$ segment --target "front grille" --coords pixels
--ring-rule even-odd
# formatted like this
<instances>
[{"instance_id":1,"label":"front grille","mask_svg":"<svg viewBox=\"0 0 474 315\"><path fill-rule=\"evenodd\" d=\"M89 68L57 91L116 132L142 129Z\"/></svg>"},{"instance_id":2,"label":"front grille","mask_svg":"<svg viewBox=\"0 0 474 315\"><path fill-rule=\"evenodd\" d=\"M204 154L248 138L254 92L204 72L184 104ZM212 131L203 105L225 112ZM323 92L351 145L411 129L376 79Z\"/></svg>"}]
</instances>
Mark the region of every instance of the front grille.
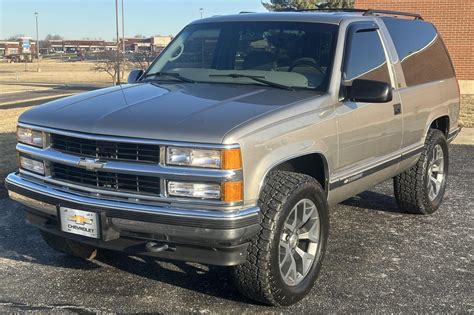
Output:
<instances>
[{"instance_id":1,"label":"front grille","mask_svg":"<svg viewBox=\"0 0 474 315\"><path fill-rule=\"evenodd\" d=\"M160 157L160 149L159 145L127 143L93 140L73 137L56 134L51 134L51 146L55 149L64 152L87 157L91 157L103 160L114 160L127 161L144 162L159 163Z\"/></svg>"},{"instance_id":2,"label":"front grille","mask_svg":"<svg viewBox=\"0 0 474 315\"><path fill-rule=\"evenodd\" d=\"M66 182L83 186L104 190L133 193L138 194L145 194L160 195L160 179L156 177L114 173L108 172L98 172L56 163L52 163L50 164L52 178Z\"/></svg>"}]
</instances>

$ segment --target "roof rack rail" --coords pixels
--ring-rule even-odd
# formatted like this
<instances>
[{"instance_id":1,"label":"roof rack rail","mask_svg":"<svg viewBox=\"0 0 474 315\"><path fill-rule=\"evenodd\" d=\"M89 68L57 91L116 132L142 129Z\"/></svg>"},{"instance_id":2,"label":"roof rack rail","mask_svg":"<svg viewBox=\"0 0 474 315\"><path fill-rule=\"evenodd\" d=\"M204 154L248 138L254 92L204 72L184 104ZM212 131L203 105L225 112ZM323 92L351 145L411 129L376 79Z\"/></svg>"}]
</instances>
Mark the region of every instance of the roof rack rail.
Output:
<instances>
[{"instance_id":1,"label":"roof rack rail","mask_svg":"<svg viewBox=\"0 0 474 315\"><path fill-rule=\"evenodd\" d=\"M311 12L326 11L330 11L349 12L365 12L368 10L366 9L346 8L325 8L305 9L285 8L281 8L283 9L277 9L274 11L279 12Z\"/></svg>"},{"instance_id":2,"label":"roof rack rail","mask_svg":"<svg viewBox=\"0 0 474 315\"><path fill-rule=\"evenodd\" d=\"M385 15L404 16L412 17L416 20L423 20L423 19L420 14L403 12L397 11L387 10L367 9L363 15L365 16L374 15L378 15L380 14Z\"/></svg>"},{"instance_id":3,"label":"roof rack rail","mask_svg":"<svg viewBox=\"0 0 474 315\"><path fill-rule=\"evenodd\" d=\"M420 14L403 12L397 11L387 10L367 9L345 8L324 8L306 9L302 9L287 8L283 9L278 9L274 11L281 12L319 12L323 11L334 12L361 12L365 16L374 16L382 14L383 15L404 16L412 17L416 20L423 20Z\"/></svg>"}]
</instances>

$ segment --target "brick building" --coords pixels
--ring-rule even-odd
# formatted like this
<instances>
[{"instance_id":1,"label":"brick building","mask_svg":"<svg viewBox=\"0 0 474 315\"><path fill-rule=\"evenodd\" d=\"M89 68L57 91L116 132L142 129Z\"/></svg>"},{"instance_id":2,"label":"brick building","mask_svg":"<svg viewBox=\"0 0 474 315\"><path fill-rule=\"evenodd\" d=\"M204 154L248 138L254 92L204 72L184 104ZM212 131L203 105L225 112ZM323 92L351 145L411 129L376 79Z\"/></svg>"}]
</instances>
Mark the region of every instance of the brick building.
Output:
<instances>
[{"instance_id":1,"label":"brick building","mask_svg":"<svg viewBox=\"0 0 474 315\"><path fill-rule=\"evenodd\" d=\"M0 40L0 56L5 56L23 54L36 54L36 42L34 42L30 40L30 49L27 51L24 50L22 45L22 41L23 40L19 39L18 40L14 40L4 41Z\"/></svg>"},{"instance_id":2,"label":"brick building","mask_svg":"<svg viewBox=\"0 0 474 315\"><path fill-rule=\"evenodd\" d=\"M474 94L474 0L355 0L355 7L364 9L369 8L393 10L419 13L427 21L431 22L436 26L444 40L449 51L456 70L457 77L460 81L461 91L466 94Z\"/></svg>"},{"instance_id":3,"label":"brick building","mask_svg":"<svg viewBox=\"0 0 474 315\"><path fill-rule=\"evenodd\" d=\"M159 52L165 48L169 44L173 38L172 36L155 36L147 38L125 38L125 51L135 51L146 50L154 52ZM122 45L122 40L120 40L120 45Z\"/></svg>"}]
</instances>

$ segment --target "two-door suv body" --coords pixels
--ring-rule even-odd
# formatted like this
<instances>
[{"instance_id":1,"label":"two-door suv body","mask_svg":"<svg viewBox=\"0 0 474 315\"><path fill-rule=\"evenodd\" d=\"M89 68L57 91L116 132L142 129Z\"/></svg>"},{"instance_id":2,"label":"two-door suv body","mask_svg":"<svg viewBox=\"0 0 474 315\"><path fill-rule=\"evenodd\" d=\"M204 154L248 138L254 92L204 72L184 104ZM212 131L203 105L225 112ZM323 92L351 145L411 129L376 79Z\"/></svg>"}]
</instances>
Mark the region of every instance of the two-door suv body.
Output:
<instances>
[{"instance_id":1,"label":"two-door suv body","mask_svg":"<svg viewBox=\"0 0 474 315\"><path fill-rule=\"evenodd\" d=\"M146 71L132 71L126 84L53 101L25 112L19 119L17 135L20 170L7 176L6 183L11 198L26 205L29 222L37 226L49 246L66 253L90 258L100 249L232 267L234 280L242 293L255 300L274 305L287 305L298 301L310 291L320 270L329 232L328 208L385 180L394 178L395 197L400 208L412 213L429 214L437 210L443 198L448 170L448 144L458 133L459 91L453 68L445 47L435 28L415 15L369 10L358 12L303 12L249 13L203 19L190 24L179 34Z\"/></svg>"}]
</instances>

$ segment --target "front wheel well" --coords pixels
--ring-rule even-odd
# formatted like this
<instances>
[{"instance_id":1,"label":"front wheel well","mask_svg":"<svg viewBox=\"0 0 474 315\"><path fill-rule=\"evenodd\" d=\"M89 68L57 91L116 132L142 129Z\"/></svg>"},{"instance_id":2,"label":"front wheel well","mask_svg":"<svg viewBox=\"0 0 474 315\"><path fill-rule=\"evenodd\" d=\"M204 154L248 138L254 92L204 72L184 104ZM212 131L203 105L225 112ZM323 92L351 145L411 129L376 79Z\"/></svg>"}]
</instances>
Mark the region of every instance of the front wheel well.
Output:
<instances>
[{"instance_id":1,"label":"front wheel well","mask_svg":"<svg viewBox=\"0 0 474 315\"><path fill-rule=\"evenodd\" d=\"M294 172L304 174L310 176L314 178L320 183L322 188L326 191L326 195L328 191L328 184L329 174L327 162L326 158L322 154L314 153L297 157L291 159L283 162L272 168L272 171L277 170Z\"/></svg>"}]
</instances>

